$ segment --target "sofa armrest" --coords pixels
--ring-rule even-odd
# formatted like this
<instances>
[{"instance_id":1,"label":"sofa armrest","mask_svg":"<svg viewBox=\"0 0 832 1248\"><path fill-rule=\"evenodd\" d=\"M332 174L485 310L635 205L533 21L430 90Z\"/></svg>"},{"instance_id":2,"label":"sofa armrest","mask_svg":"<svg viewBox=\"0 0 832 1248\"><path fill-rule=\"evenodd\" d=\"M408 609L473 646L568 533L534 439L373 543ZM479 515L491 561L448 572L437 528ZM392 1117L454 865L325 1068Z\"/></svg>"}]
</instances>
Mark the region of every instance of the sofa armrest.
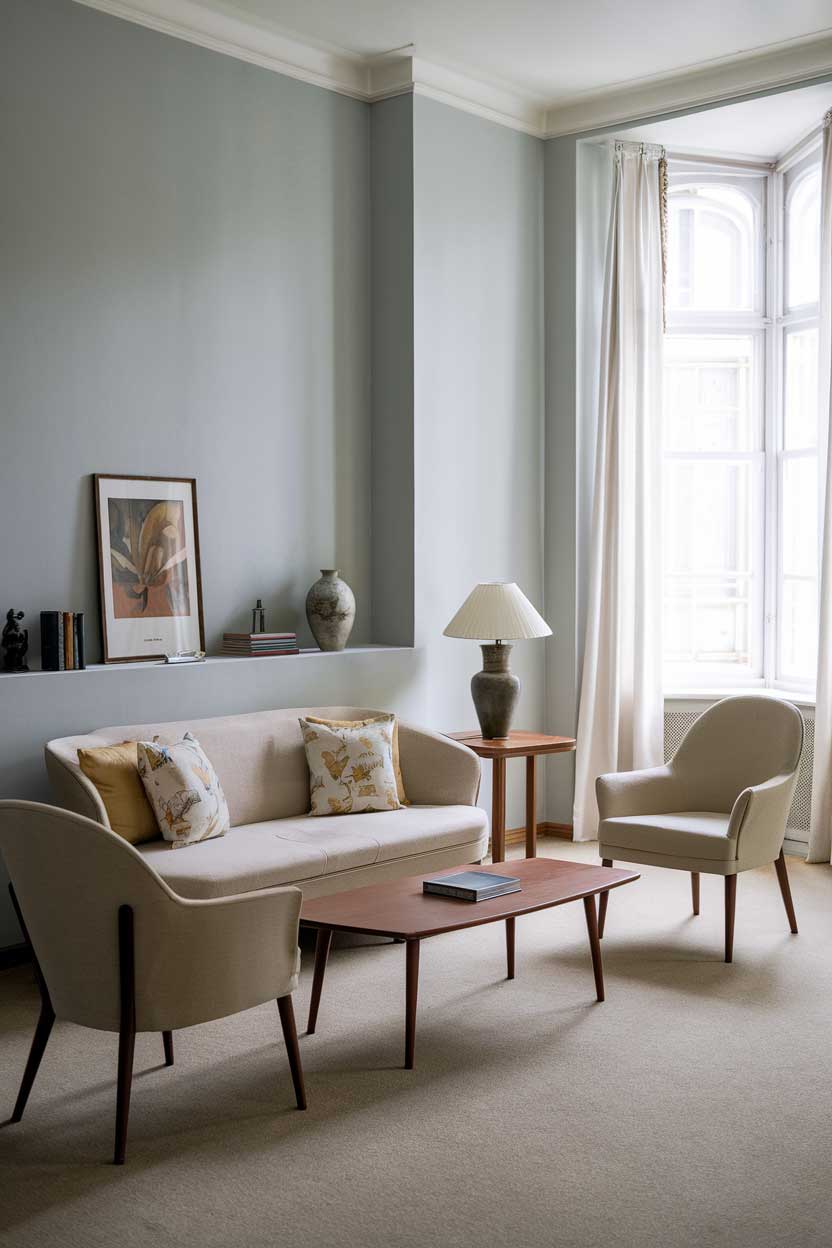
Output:
<instances>
[{"instance_id":1,"label":"sofa armrest","mask_svg":"<svg viewBox=\"0 0 832 1248\"><path fill-rule=\"evenodd\" d=\"M468 747L441 734L400 722L399 727L400 760L407 799L415 804L476 806L479 791L481 771L479 758Z\"/></svg>"},{"instance_id":2,"label":"sofa armrest","mask_svg":"<svg viewBox=\"0 0 832 1248\"><path fill-rule=\"evenodd\" d=\"M79 766L77 750L66 741L60 739L46 743L44 753L47 773L58 806L91 819L109 828L110 824L108 814L98 791Z\"/></svg>"},{"instance_id":3,"label":"sofa armrest","mask_svg":"<svg viewBox=\"0 0 832 1248\"><path fill-rule=\"evenodd\" d=\"M596 793L600 817L602 821L608 818L658 814L686 809L682 788L670 765L660 767L603 775L596 778Z\"/></svg>"}]
</instances>

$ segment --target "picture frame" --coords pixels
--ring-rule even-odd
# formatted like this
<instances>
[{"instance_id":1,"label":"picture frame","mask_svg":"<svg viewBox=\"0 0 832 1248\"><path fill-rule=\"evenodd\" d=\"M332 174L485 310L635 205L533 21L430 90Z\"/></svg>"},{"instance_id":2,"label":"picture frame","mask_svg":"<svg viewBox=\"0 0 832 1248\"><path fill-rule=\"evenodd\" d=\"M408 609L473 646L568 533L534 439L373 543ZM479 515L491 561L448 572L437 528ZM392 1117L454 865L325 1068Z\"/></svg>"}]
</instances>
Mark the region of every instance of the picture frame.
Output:
<instances>
[{"instance_id":1,"label":"picture frame","mask_svg":"<svg viewBox=\"0 0 832 1248\"><path fill-rule=\"evenodd\" d=\"M143 476L127 474L93 474L96 517L103 656L105 664L163 660L170 653L205 649L196 483L196 478Z\"/></svg>"}]
</instances>

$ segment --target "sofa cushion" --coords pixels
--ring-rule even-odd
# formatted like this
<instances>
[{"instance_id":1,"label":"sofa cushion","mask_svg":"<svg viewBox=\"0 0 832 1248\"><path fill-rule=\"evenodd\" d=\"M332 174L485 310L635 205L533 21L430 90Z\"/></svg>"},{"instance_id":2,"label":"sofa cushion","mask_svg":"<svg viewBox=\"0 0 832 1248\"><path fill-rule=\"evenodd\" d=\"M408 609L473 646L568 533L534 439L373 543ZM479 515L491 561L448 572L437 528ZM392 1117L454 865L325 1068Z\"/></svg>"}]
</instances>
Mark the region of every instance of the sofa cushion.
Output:
<instances>
[{"instance_id":1,"label":"sofa cushion","mask_svg":"<svg viewBox=\"0 0 832 1248\"><path fill-rule=\"evenodd\" d=\"M231 825L225 796L215 770L196 738L186 731L182 741L166 746L156 742L137 742L138 771L164 839L177 848L225 835Z\"/></svg>"},{"instance_id":2,"label":"sofa cushion","mask_svg":"<svg viewBox=\"0 0 832 1248\"><path fill-rule=\"evenodd\" d=\"M606 846L614 846L676 857L725 861L737 858L737 840L728 836L729 814L685 811L665 814L607 818L602 821L599 830L599 842Z\"/></svg>"},{"instance_id":3,"label":"sofa cushion","mask_svg":"<svg viewBox=\"0 0 832 1248\"><path fill-rule=\"evenodd\" d=\"M112 830L134 845L158 839L159 830L153 808L148 800L138 770L137 741L127 741L113 745L77 750L80 769L95 786L104 804Z\"/></svg>"},{"instance_id":4,"label":"sofa cushion","mask_svg":"<svg viewBox=\"0 0 832 1248\"><path fill-rule=\"evenodd\" d=\"M174 853L163 840L135 847L176 893L184 897L202 899L231 895L282 884L299 884L308 879L465 844L484 836L487 826L486 814L475 806L410 806L394 811L341 816L337 819L306 816L261 822L233 828L225 837L192 845L186 853Z\"/></svg>"},{"instance_id":5,"label":"sofa cushion","mask_svg":"<svg viewBox=\"0 0 832 1248\"><path fill-rule=\"evenodd\" d=\"M320 720L314 724L302 716L299 720L303 736L310 777L310 814L317 816L340 816L353 813L369 813L400 809L393 760L393 731L396 717L387 715L372 721L358 721L346 727L329 727Z\"/></svg>"}]
</instances>

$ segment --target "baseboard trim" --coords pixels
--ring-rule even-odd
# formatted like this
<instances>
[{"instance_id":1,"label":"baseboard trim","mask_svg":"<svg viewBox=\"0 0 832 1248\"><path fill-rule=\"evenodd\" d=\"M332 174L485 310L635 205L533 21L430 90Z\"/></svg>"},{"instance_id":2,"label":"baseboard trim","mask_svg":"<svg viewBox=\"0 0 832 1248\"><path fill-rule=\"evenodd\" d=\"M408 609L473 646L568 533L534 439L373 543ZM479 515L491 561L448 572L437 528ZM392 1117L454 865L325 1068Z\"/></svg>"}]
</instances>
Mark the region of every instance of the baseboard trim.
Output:
<instances>
[{"instance_id":1,"label":"baseboard trim","mask_svg":"<svg viewBox=\"0 0 832 1248\"><path fill-rule=\"evenodd\" d=\"M27 945L24 943L14 945L0 948L0 971L30 962L30 956Z\"/></svg>"},{"instance_id":2,"label":"baseboard trim","mask_svg":"<svg viewBox=\"0 0 832 1248\"><path fill-rule=\"evenodd\" d=\"M538 822L538 837L547 837L571 841L573 837L573 830L571 824L558 823L547 821ZM520 844L525 842L526 830L524 826L506 830L505 841L507 845Z\"/></svg>"}]
</instances>

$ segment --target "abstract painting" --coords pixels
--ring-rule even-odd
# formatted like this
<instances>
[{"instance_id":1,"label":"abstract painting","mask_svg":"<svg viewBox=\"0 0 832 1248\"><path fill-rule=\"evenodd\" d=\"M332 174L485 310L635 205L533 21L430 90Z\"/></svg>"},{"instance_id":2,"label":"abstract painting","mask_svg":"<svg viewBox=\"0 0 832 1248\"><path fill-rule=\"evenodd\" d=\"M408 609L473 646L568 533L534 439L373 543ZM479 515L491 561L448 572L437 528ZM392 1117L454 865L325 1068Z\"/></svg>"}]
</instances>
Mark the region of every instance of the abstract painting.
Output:
<instances>
[{"instance_id":1,"label":"abstract painting","mask_svg":"<svg viewBox=\"0 0 832 1248\"><path fill-rule=\"evenodd\" d=\"M99 474L94 477L97 522L104 662L120 662L159 658L189 650L204 649L195 479L119 476Z\"/></svg>"}]
</instances>

